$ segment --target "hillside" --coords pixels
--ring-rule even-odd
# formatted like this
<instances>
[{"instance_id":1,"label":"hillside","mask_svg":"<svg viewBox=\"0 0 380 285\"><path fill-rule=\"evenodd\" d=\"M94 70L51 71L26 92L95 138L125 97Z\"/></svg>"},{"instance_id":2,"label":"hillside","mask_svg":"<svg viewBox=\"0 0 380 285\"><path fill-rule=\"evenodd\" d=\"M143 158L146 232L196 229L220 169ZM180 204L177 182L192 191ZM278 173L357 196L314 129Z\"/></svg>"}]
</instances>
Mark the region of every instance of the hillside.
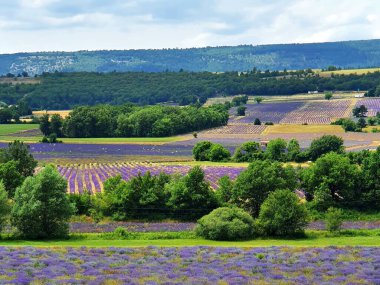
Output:
<instances>
[{"instance_id":1,"label":"hillside","mask_svg":"<svg viewBox=\"0 0 380 285\"><path fill-rule=\"evenodd\" d=\"M169 70L176 71L183 69L187 71L208 71L212 72L235 71L246 71L256 67L262 70L281 70L285 69L292 70L311 68L318 69L332 65L344 68L352 68L380 66L380 40L366 40L362 41L355 41L320 43L302 44L287 44L254 46L250 45L225 47L213 47L182 49L145 50L101 51L53 52L7 54L0 55L0 74L12 73L16 74L26 71L31 75L57 71L70 72L77 72L86 71L90 72L133 71L144 71L153 72Z\"/></svg>"},{"instance_id":2,"label":"hillside","mask_svg":"<svg viewBox=\"0 0 380 285\"><path fill-rule=\"evenodd\" d=\"M373 90L380 85L380 72L358 75L346 75L327 77L320 77L314 73L302 72L282 73L277 71L264 73L252 72L241 74L234 72L217 73L203 72L171 72L149 73L142 72L108 73L47 73L34 79L38 84L12 84L8 83L0 84L0 100L8 104L15 104L23 98L32 109L43 109L54 110L71 109L77 105L111 104L117 105L129 102L141 104L171 103L175 102L184 105L199 102L204 103L210 97L244 94L251 95L291 95L301 93L306 93L310 90L329 91L339 90L344 91Z\"/></svg>"}]
</instances>

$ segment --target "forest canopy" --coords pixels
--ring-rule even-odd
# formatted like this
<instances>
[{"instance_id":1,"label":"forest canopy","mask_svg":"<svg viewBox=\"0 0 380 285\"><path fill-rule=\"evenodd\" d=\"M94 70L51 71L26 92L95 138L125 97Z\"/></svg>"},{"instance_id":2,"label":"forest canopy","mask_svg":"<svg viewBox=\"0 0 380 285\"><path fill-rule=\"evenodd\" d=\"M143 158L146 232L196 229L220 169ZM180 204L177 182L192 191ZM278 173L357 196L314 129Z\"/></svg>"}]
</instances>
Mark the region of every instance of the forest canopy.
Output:
<instances>
[{"instance_id":1,"label":"forest canopy","mask_svg":"<svg viewBox=\"0 0 380 285\"><path fill-rule=\"evenodd\" d=\"M264 72L254 69L246 73L230 72L221 73L199 72L163 72L157 73L135 72L88 73L84 72L76 73L46 73L37 78L40 84L0 84L0 100L8 104L15 104L23 98L32 109L41 109L56 110L71 109L77 106L104 104L119 105L130 102L142 105L152 105L160 103L187 105L198 102L203 104L209 97L245 94L250 95L289 95L307 92L311 90L328 91L340 90L344 91L361 90L372 90L380 85L380 72L371 73L362 75L335 75L331 77L321 77L310 70L289 72L269 71Z\"/></svg>"}]
</instances>

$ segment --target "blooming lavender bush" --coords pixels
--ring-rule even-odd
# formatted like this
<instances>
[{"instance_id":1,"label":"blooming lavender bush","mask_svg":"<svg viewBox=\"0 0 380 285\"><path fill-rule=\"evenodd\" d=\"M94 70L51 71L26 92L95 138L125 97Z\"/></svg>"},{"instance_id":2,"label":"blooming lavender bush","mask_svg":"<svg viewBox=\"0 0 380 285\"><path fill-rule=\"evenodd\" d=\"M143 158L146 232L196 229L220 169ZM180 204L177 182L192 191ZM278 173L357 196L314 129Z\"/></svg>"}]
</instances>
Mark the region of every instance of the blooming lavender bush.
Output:
<instances>
[{"instance_id":1,"label":"blooming lavender bush","mask_svg":"<svg viewBox=\"0 0 380 285\"><path fill-rule=\"evenodd\" d=\"M316 284L320 285L335 284L380 284L380 247L336 247L314 248L267 247L263 248L191 247L163 248L152 247L140 248L45 248L23 247L18 248L0 247L0 284L155 284Z\"/></svg>"}]
</instances>

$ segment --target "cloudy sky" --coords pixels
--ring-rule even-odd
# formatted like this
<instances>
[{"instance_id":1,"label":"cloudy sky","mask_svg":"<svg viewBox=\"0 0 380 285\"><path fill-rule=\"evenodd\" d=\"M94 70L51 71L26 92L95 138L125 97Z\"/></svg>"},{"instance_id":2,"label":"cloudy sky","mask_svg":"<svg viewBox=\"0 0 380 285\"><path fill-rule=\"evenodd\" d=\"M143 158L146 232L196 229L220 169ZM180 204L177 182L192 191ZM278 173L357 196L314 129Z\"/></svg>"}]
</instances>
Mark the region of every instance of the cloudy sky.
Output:
<instances>
[{"instance_id":1,"label":"cloudy sky","mask_svg":"<svg viewBox=\"0 0 380 285\"><path fill-rule=\"evenodd\" d=\"M317 42L380 38L380 5L378 0L228 0L16 0L10 1L0 0L0 53L10 53L24 51L58 51L114 49L163 48L176 48L247 44L291 43L296 42Z\"/></svg>"}]
</instances>

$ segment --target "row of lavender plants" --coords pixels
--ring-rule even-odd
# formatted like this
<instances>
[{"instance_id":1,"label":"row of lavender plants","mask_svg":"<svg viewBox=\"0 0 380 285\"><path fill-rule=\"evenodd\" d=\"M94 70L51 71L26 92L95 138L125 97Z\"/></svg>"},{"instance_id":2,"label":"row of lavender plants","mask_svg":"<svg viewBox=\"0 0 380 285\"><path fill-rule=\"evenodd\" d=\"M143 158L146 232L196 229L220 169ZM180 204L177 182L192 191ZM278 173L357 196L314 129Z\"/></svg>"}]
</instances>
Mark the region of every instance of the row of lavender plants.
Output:
<instances>
[{"instance_id":1,"label":"row of lavender plants","mask_svg":"<svg viewBox=\"0 0 380 285\"><path fill-rule=\"evenodd\" d=\"M103 188L103 182L109 178L120 174L124 180L129 180L133 177L138 175L138 173L144 174L149 171L153 175L157 175L162 172L168 174L172 174L176 173L184 175L189 171L191 167L187 165L177 165L146 163L111 163L107 164L97 163L92 164L84 164L78 165L74 164L70 165L58 166L58 170L64 178L66 178L68 182L68 193L83 193L85 189L92 193L101 192ZM203 168L206 178L214 189L218 187L217 182L221 177L226 175L233 179L237 177L239 173L245 169L245 167L234 167L212 166L204 166Z\"/></svg>"},{"instance_id":2,"label":"row of lavender plants","mask_svg":"<svg viewBox=\"0 0 380 285\"><path fill-rule=\"evenodd\" d=\"M313 248L281 247L254 248L200 247L181 247L161 248L151 246L144 248L46 248L24 247L16 248L0 247L0 284L152 284L310 284L326 285L331 284L380 284L380 247L335 247Z\"/></svg>"}]
</instances>

